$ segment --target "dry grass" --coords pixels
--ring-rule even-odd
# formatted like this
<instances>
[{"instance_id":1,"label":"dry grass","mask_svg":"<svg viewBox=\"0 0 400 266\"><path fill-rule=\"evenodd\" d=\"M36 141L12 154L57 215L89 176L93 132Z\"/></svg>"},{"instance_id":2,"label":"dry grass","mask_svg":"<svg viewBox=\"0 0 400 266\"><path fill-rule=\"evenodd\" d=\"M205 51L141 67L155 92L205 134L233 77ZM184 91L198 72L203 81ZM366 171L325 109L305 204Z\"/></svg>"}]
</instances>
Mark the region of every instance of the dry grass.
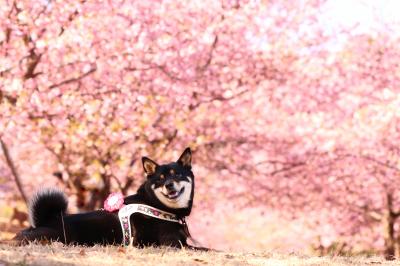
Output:
<instances>
[{"instance_id":1,"label":"dry grass","mask_svg":"<svg viewBox=\"0 0 400 266\"><path fill-rule=\"evenodd\" d=\"M7 265L38 265L42 266L49 265L100 265L104 266L113 265L239 265L304 265L380 265L399 265L400 261L386 261L381 258L375 257L368 258L364 257L318 257L304 256L292 254L290 255L267 253L236 253L214 252L197 252L186 250L178 250L162 248L150 248L142 249L117 247L113 246L88 248L78 247L68 247L58 243L54 243L50 245L43 246L39 245L32 245L21 247L14 247L3 244L0 244L0 266Z\"/></svg>"}]
</instances>

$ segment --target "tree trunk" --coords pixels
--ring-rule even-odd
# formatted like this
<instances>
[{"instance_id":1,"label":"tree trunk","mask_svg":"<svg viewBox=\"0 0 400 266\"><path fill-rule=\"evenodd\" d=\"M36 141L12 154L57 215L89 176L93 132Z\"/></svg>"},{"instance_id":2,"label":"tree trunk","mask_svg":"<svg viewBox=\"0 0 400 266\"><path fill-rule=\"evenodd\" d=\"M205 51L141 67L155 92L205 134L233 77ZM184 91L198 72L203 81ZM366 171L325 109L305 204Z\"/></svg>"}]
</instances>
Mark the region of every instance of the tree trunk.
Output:
<instances>
[{"instance_id":1,"label":"tree trunk","mask_svg":"<svg viewBox=\"0 0 400 266\"><path fill-rule=\"evenodd\" d=\"M9 153L7 145L5 144L1 138L0 137L0 142L6 161L7 164L10 169L13 176L18 189L22 197L26 204L28 203L28 200L26 195L23 189L22 184L20 180L20 176L19 176L15 166L11 157Z\"/></svg>"},{"instance_id":2,"label":"tree trunk","mask_svg":"<svg viewBox=\"0 0 400 266\"><path fill-rule=\"evenodd\" d=\"M384 211L383 216L383 220L385 248L384 253L385 259L390 260L396 259L395 258L395 251L396 243L394 230L395 216L393 213L392 208L392 195L388 194L387 197L387 205L385 210Z\"/></svg>"},{"instance_id":3,"label":"tree trunk","mask_svg":"<svg viewBox=\"0 0 400 266\"><path fill-rule=\"evenodd\" d=\"M89 201L86 206L85 206L87 210L92 210L100 208L102 208L104 202L109 195L111 191L111 185L110 180L111 182L111 178L110 176L106 174L102 174L101 176L103 183L103 187L98 189L94 189L90 190L90 193L91 197Z\"/></svg>"}]
</instances>

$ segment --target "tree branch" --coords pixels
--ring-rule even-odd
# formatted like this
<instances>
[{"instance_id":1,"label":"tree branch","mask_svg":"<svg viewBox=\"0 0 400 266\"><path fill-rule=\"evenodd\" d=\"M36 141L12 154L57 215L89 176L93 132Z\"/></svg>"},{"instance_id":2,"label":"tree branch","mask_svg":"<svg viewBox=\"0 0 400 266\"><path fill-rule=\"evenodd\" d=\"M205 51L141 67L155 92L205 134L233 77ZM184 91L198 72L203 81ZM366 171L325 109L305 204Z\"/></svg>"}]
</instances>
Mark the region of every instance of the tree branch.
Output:
<instances>
[{"instance_id":1,"label":"tree branch","mask_svg":"<svg viewBox=\"0 0 400 266\"><path fill-rule=\"evenodd\" d=\"M65 85L71 83L76 82L88 76L97 70L96 66L85 73L77 77L73 78L67 79L63 81L49 86L48 88L51 89Z\"/></svg>"},{"instance_id":2,"label":"tree branch","mask_svg":"<svg viewBox=\"0 0 400 266\"><path fill-rule=\"evenodd\" d=\"M18 173L11 157L9 153L8 148L3 140L0 137L0 142L6 161L7 164L11 171L13 175L18 189L25 203L28 204L28 200L26 195L23 189L22 183L21 183L19 174Z\"/></svg>"}]
</instances>

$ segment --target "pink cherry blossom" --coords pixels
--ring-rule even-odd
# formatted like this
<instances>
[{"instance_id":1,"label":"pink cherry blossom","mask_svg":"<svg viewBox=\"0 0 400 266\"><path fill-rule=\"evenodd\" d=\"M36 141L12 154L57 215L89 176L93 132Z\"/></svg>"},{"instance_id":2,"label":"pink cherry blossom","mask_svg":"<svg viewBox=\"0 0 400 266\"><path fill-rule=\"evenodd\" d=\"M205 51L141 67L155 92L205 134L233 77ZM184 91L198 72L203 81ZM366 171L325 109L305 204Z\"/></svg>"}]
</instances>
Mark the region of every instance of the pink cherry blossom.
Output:
<instances>
[{"instance_id":1,"label":"pink cherry blossom","mask_svg":"<svg viewBox=\"0 0 400 266\"><path fill-rule=\"evenodd\" d=\"M198 1L0 1L0 137L8 145L28 195L43 184L61 186L69 195L73 206L82 210L100 209L111 191L119 191L124 195L132 193L144 179L140 158L146 155L161 163L176 160L186 145L194 150L193 167L196 177L196 208L208 210L231 204L237 208L251 206L267 210L275 209L285 218L304 221L324 246L339 242L346 244L346 248L361 246L363 250L382 251L389 257L399 250L400 222L399 158L400 56L399 37L390 30L398 25L381 25L369 33L361 33L347 27L331 33L321 16L325 1ZM15 194L12 177L5 160L0 158L0 198Z\"/></svg>"}]
</instances>

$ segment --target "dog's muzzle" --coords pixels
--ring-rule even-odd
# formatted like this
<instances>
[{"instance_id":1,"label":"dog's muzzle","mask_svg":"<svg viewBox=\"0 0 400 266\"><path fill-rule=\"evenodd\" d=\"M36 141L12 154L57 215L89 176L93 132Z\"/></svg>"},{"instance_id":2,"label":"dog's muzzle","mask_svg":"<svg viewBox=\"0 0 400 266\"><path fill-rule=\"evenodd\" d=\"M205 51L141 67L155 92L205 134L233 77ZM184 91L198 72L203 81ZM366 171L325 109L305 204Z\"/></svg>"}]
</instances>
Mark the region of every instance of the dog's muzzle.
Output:
<instances>
[{"instance_id":1,"label":"dog's muzzle","mask_svg":"<svg viewBox=\"0 0 400 266\"><path fill-rule=\"evenodd\" d=\"M183 194L185 187L183 187L179 190L176 189L176 186L174 181L172 180L168 180L164 185L165 189L167 193L163 193L165 197L166 197L169 199L175 199L179 197L179 196Z\"/></svg>"}]
</instances>

